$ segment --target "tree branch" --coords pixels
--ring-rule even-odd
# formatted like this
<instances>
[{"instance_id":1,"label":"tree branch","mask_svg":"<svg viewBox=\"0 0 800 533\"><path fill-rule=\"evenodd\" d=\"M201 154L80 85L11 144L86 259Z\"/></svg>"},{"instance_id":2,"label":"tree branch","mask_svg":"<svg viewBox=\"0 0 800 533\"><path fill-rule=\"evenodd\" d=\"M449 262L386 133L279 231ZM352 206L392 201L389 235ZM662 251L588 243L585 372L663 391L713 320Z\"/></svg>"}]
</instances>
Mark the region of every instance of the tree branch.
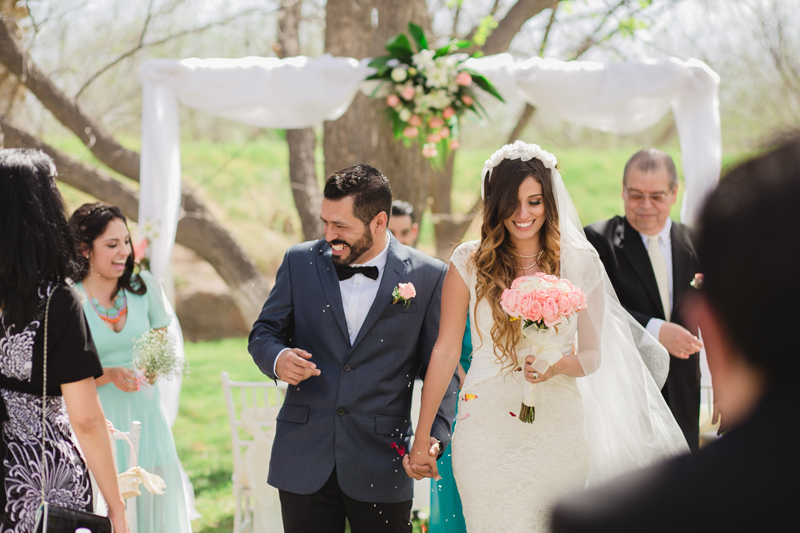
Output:
<instances>
[{"instance_id":1,"label":"tree branch","mask_svg":"<svg viewBox=\"0 0 800 533\"><path fill-rule=\"evenodd\" d=\"M481 50L487 55L497 54L506 51L514 37L528 20L546 9L552 6L553 0L518 0L511 8L503 19L498 24L497 28L490 34Z\"/></svg>"},{"instance_id":2,"label":"tree branch","mask_svg":"<svg viewBox=\"0 0 800 533\"><path fill-rule=\"evenodd\" d=\"M185 187L182 191L182 205L185 212L177 227L176 242L187 247L211 264L230 288L234 299L245 320L256 319L269 289L266 280L246 254L240 248L229 233L212 217L192 191ZM5 146L11 148L34 148L42 150L53 158L61 181L110 204L119 206L126 215L134 221L138 220L138 192L115 179L108 174L76 160L70 156L50 146L15 126L5 116L0 116L0 131L3 135Z\"/></svg>"},{"instance_id":3,"label":"tree branch","mask_svg":"<svg viewBox=\"0 0 800 533\"><path fill-rule=\"evenodd\" d=\"M75 95L76 102L87 88L99 77L122 61L134 55L143 49L158 46L192 33L198 33L217 26L224 25L242 16L261 9L257 7L249 9L243 11L224 19L216 21L194 28L187 29L167 36L161 39L148 43L143 43L144 33L146 30L149 19L149 15L138 44L133 48L125 52L93 74L83 85Z\"/></svg>"},{"instance_id":4,"label":"tree branch","mask_svg":"<svg viewBox=\"0 0 800 533\"><path fill-rule=\"evenodd\" d=\"M101 126L90 119L71 101L52 82L36 65L24 50L5 24L0 24L0 62L21 81L54 116L80 139L99 160L124 176L139 181L139 158L138 154L123 147L107 134Z\"/></svg>"}]
</instances>

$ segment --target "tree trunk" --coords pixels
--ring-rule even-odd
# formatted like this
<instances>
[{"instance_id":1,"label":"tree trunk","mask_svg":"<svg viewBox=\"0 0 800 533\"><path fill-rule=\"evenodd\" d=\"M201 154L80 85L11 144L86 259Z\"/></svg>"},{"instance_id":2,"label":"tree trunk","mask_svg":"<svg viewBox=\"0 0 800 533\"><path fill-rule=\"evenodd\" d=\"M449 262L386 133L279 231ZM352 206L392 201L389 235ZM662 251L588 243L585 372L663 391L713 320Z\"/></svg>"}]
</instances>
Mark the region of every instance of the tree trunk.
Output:
<instances>
[{"instance_id":1,"label":"tree trunk","mask_svg":"<svg viewBox=\"0 0 800 533\"><path fill-rule=\"evenodd\" d=\"M358 94L346 113L338 120L324 124L325 176L344 168L362 163L371 165L378 169L389 179L395 199L402 199L412 203L418 216L425 210L434 173L428 160L421 156L421 147L416 143L407 148L402 142L394 140L391 126L385 118L385 103ZM327 5L325 46L328 53L360 59L385 55L385 43L391 37L401 32L406 33L408 22L414 22L422 26L430 36L430 19L424 0L328 0Z\"/></svg>"},{"instance_id":2,"label":"tree trunk","mask_svg":"<svg viewBox=\"0 0 800 533\"><path fill-rule=\"evenodd\" d=\"M317 181L315 161L316 138L313 128L286 130L286 138L289 150L289 176L295 204L300 218L305 240L318 239L322 234L322 225L318 215L322 197ZM299 34L302 0L282 0L279 20L277 52L280 58L300 55Z\"/></svg>"}]
</instances>

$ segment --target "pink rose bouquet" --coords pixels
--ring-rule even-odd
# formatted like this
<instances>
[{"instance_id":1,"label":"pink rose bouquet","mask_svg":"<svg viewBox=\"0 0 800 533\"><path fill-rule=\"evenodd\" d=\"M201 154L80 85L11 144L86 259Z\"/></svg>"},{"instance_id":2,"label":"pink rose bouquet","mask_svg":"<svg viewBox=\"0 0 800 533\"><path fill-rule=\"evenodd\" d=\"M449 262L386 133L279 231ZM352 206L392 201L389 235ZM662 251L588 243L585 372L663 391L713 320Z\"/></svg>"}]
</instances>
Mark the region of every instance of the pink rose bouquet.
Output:
<instances>
[{"instance_id":1,"label":"pink rose bouquet","mask_svg":"<svg viewBox=\"0 0 800 533\"><path fill-rule=\"evenodd\" d=\"M558 334L558 326L568 322L573 315L587 308L585 293L568 280L539 272L532 276L525 276L515 279L511 286L502 293L500 303L501 307L509 316L511 321L522 320L522 332L525 337L536 336L534 347L536 359L533 364L533 369L542 374L562 357L559 347L559 343L554 341L553 337ZM527 382L523 392L523 399L519 418L522 422L531 423L535 420L535 400L536 384Z\"/></svg>"}]
</instances>

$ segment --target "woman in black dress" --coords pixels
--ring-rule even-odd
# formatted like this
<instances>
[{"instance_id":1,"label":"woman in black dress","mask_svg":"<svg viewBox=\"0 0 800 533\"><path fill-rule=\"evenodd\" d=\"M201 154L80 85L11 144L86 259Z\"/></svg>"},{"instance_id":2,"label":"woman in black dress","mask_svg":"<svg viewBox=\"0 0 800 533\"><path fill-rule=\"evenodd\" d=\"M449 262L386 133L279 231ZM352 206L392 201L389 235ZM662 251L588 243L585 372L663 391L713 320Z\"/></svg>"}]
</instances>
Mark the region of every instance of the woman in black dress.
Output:
<instances>
[{"instance_id":1,"label":"woman in black dress","mask_svg":"<svg viewBox=\"0 0 800 533\"><path fill-rule=\"evenodd\" d=\"M70 436L73 431L85 455L86 460L109 507L109 515L117 533L128 533L123 501L119 493L111 449L111 441L94 382L103 372L83 314L79 295L64 283L75 268L74 247L62 199L55 185L55 167L51 159L39 150L0 149L0 420L2 424L0 443L0 481L0 533L32 532L41 499L42 484L47 502L86 511L92 511L92 496L88 469ZM47 299L51 298L48 315L47 390L44 428L42 423L44 360L44 322ZM42 450L42 433L46 444Z\"/></svg>"}]
</instances>

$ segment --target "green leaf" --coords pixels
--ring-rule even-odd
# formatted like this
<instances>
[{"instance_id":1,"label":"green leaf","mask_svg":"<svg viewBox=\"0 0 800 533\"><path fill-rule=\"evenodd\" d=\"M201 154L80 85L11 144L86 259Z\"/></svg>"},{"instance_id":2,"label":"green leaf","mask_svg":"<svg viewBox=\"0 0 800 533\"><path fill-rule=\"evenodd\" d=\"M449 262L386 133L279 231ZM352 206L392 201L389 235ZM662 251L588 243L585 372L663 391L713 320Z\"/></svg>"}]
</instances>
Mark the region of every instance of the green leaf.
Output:
<instances>
[{"instance_id":1,"label":"green leaf","mask_svg":"<svg viewBox=\"0 0 800 533\"><path fill-rule=\"evenodd\" d=\"M414 39L416 43L418 51L428 49L428 44L424 32L421 27L413 23L409 22L408 26L409 32Z\"/></svg>"},{"instance_id":2,"label":"green leaf","mask_svg":"<svg viewBox=\"0 0 800 533\"><path fill-rule=\"evenodd\" d=\"M492 84L482 75L474 71L470 70L466 70L472 77L473 83L502 102L506 103L500 94Z\"/></svg>"},{"instance_id":3,"label":"green leaf","mask_svg":"<svg viewBox=\"0 0 800 533\"><path fill-rule=\"evenodd\" d=\"M387 41L386 48L392 57L406 63L410 64L412 53L410 42L405 34L400 34Z\"/></svg>"},{"instance_id":4,"label":"green leaf","mask_svg":"<svg viewBox=\"0 0 800 533\"><path fill-rule=\"evenodd\" d=\"M378 68L386 66L387 62L393 58L390 56L381 56L371 60L368 64L369 67Z\"/></svg>"}]
</instances>

